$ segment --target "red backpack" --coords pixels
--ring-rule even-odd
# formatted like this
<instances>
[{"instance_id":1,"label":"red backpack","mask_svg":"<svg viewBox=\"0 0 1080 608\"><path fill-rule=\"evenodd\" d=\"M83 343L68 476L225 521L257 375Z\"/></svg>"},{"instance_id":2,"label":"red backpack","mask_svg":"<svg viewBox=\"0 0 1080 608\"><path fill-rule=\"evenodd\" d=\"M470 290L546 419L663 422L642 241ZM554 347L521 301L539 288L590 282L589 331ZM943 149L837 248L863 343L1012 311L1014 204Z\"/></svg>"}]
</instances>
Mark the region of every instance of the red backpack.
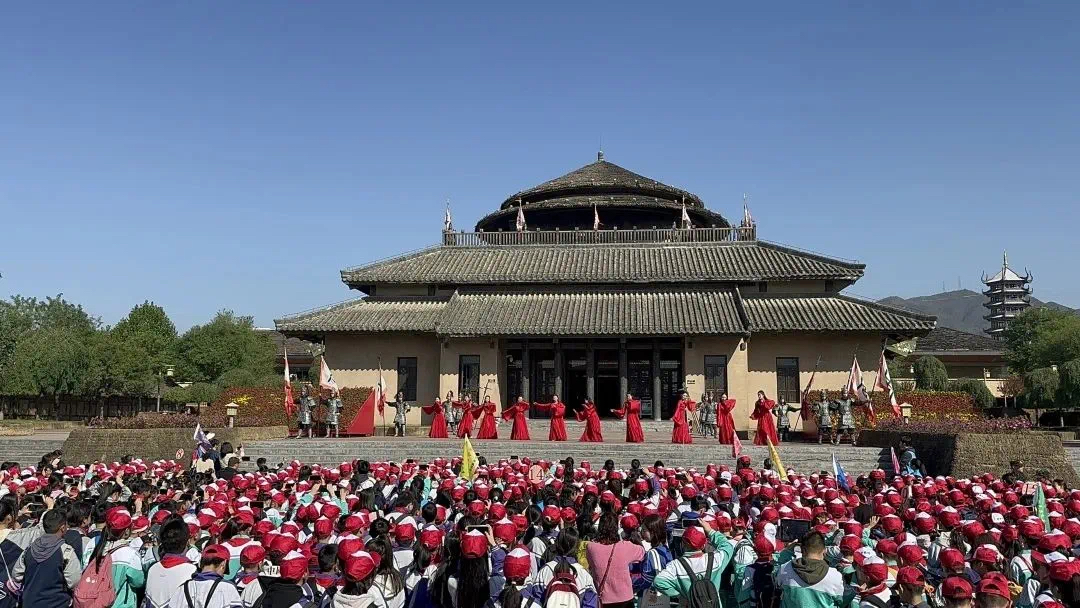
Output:
<instances>
[{"instance_id":1,"label":"red backpack","mask_svg":"<svg viewBox=\"0 0 1080 608\"><path fill-rule=\"evenodd\" d=\"M112 573L113 563L111 555L118 547L106 553L97 567L92 563L87 566L80 581L75 589L74 594L73 608L111 608L117 597L116 591L114 587Z\"/></svg>"}]
</instances>

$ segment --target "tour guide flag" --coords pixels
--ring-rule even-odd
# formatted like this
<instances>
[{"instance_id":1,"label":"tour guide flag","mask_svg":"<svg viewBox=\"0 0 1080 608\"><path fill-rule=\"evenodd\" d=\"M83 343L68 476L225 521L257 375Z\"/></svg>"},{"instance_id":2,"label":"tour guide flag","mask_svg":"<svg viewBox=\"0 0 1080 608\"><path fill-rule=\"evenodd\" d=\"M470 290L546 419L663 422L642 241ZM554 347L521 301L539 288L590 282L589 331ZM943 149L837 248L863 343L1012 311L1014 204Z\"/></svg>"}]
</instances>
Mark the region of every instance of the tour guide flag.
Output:
<instances>
[{"instance_id":1,"label":"tour guide flag","mask_svg":"<svg viewBox=\"0 0 1080 608\"><path fill-rule=\"evenodd\" d=\"M894 468L894 475L902 475L899 461L894 447L890 447L890 451L892 463Z\"/></svg>"},{"instance_id":2,"label":"tour guide flag","mask_svg":"<svg viewBox=\"0 0 1080 608\"><path fill-rule=\"evenodd\" d=\"M1042 483L1037 481L1036 484L1033 502L1033 509L1038 517L1043 523L1046 529L1050 529L1051 528L1048 516L1048 512L1047 503Z\"/></svg>"},{"instance_id":3,"label":"tour guide flag","mask_svg":"<svg viewBox=\"0 0 1080 608\"><path fill-rule=\"evenodd\" d=\"M320 377L319 383L320 387L331 390L333 394L338 394L338 387L326 362L325 355L319 358L321 362Z\"/></svg>"},{"instance_id":4,"label":"tour guide flag","mask_svg":"<svg viewBox=\"0 0 1080 608\"><path fill-rule=\"evenodd\" d=\"M878 376L875 387L880 388L888 394L889 400L893 413L897 418L901 418L901 410L896 400L896 396L885 356L885 351L883 348L879 362Z\"/></svg>"},{"instance_id":5,"label":"tour guide flag","mask_svg":"<svg viewBox=\"0 0 1080 608\"><path fill-rule=\"evenodd\" d=\"M850 489L846 473L841 465L836 458L835 453L833 453L832 456L833 471L836 478L837 482L844 491L849 491Z\"/></svg>"},{"instance_id":6,"label":"tour guide flag","mask_svg":"<svg viewBox=\"0 0 1080 608\"><path fill-rule=\"evenodd\" d=\"M789 481L787 475L786 468L781 461L780 456L776 448L772 443L770 438L766 437L771 461L774 467L777 471L781 480L786 482Z\"/></svg>"},{"instance_id":7,"label":"tour guide flag","mask_svg":"<svg viewBox=\"0 0 1080 608\"><path fill-rule=\"evenodd\" d=\"M469 438L465 437L463 444L462 461L460 473L460 477L468 480L472 480L475 471L479 465L478 458Z\"/></svg>"}]
</instances>

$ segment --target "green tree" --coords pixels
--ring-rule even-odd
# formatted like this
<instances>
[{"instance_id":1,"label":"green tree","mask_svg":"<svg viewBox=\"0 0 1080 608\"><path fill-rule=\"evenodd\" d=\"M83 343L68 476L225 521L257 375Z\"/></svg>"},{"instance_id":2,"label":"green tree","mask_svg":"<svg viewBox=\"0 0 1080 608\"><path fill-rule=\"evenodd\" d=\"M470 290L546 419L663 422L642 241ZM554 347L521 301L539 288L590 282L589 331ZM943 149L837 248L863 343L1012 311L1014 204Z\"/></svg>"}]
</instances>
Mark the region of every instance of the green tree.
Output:
<instances>
[{"instance_id":1,"label":"green tree","mask_svg":"<svg viewBox=\"0 0 1080 608\"><path fill-rule=\"evenodd\" d=\"M1057 365L1080 357L1080 316L1069 311L1055 310L1044 308L1034 308L1026 311L1015 318L1005 333L1006 359L1013 370L1021 374L1026 374L1036 369Z\"/></svg>"},{"instance_id":2,"label":"green tree","mask_svg":"<svg viewBox=\"0 0 1080 608\"><path fill-rule=\"evenodd\" d=\"M1074 359L1058 366L1059 384L1057 395L1057 402L1060 407L1074 408L1080 405L1080 359Z\"/></svg>"},{"instance_id":3,"label":"green tree","mask_svg":"<svg viewBox=\"0 0 1080 608\"><path fill-rule=\"evenodd\" d=\"M995 397L983 381L975 378L968 378L958 380L952 383L950 389L956 392L964 392L971 396L975 405L984 408L989 408L994 406L996 402Z\"/></svg>"},{"instance_id":4,"label":"green tree","mask_svg":"<svg viewBox=\"0 0 1080 608\"><path fill-rule=\"evenodd\" d=\"M110 331L119 349L117 371L123 391L127 394L145 396L156 396L160 388L161 375L167 366L175 364L177 337L175 326L161 307L147 301L135 308Z\"/></svg>"},{"instance_id":5,"label":"green tree","mask_svg":"<svg viewBox=\"0 0 1080 608\"><path fill-rule=\"evenodd\" d=\"M221 311L207 324L193 327L180 338L177 345L178 368L180 377L193 382L213 382L227 372L236 369L249 370L256 378L272 374L276 349L270 337L264 333L256 332L252 317L237 316L232 311Z\"/></svg>"},{"instance_id":6,"label":"green tree","mask_svg":"<svg viewBox=\"0 0 1080 608\"><path fill-rule=\"evenodd\" d=\"M59 400L62 395L83 394L91 380L92 360L90 346L94 332L81 332L69 327L53 326L34 331L18 343L14 358L14 374L16 389L27 394L40 394L54 397L54 415L59 419Z\"/></svg>"},{"instance_id":7,"label":"green tree","mask_svg":"<svg viewBox=\"0 0 1080 608\"><path fill-rule=\"evenodd\" d=\"M209 383L194 383L187 387L173 387L166 389L163 395L163 399L168 402L185 404L188 403L209 403L215 401L220 394L221 390L219 386Z\"/></svg>"},{"instance_id":8,"label":"green tree","mask_svg":"<svg viewBox=\"0 0 1080 608\"><path fill-rule=\"evenodd\" d=\"M1059 374L1057 370L1048 367L1033 370L1025 374L1023 400L1026 407L1044 409L1054 407L1060 384Z\"/></svg>"},{"instance_id":9,"label":"green tree","mask_svg":"<svg viewBox=\"0 0 1080 608\"><path fill-rule=\"evenodd\" d=\"M935 357L926 355L919 358L914 364L916 388L920 390L942 391L946 389L949 382L947 370L942 362Z\"/></svg>"}]
</instances>

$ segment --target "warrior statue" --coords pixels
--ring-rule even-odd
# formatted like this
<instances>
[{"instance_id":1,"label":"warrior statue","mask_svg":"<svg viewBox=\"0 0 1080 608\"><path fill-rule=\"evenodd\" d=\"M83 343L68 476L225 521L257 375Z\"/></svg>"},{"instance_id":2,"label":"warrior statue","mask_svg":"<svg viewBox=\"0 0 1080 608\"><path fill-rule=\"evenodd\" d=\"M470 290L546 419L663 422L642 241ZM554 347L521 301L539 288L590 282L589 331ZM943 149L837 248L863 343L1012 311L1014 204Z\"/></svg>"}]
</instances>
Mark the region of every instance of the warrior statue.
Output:
<instances>
[{"instance_id":1,"label":"warrior statue","mask_svg":"<svg viewBox=\"0 0 1080 608\"><path fill-rule=\"evenodd\" d=\"M717 415L716 404L711 392L707 392L702 395L701 402L698 407L700 427L702 437L717 436Z\"/></svg>"},{"instance_id":2,"label":"warrior statue","mask_svg":"<svg viewBox=\"0 0 1080 608\"><path fill-rule=\"evenodd\" d=\"M452 390L447 392L444 402L444 407L446 411L448 430L450 436L456 435L458 425L461 420L463 411L455 404L454 393Z\"/></svg>"},{"instance_id":3,"label":"warrior statue","mask_svg":"<svg viewBox=\"0 0 1080 608\"><path fill-rule=\"evenodd\" d=\"M817 427L818 443L822 443L823 438L831 442L832 436L831 402L828 398L826 390L822 389L819 394L819 400L811 405Z\"/></svg>"},{"instance_id":4,"label":"warrior statue","mask_svg":"<svg viewBox=\"0 0 1080 608\"><path fill-rule=\"evenodd\" d=\"M801 408L788 403L784 397L780 397L779 402L774 411L777 416L777 430L781 441L787 442L790 430L790 421L788 416L789 412L800 412Z\"/></svg>"},{"instance_id":5,"label":"warrior statue","mask_svg":"<svg viewBox=\"0 0 1080 608\"><path fill-rule=\"evenodd\" d=\"M392 405L396 411L394 418L395 432L395 436L400 437L405 437L406 418L407 414L411 407L406 400L404 392L399 390Z\"/></svg>"},{"instance_id":6,"label":"warrior statue","mask_svg":"<svg viewBox=\"0 0 1080 608\"><path fill-rule=\"evenodd\" d=\"M297 438L302 437L306 433L308 438L312 438L312 416L316 406L315 399L310 395L309 385L304 384L301 389L301 396L298 404L297 413L297 417L298 429Z\"/></svg>"},{"instance_id":7,"label":"warrior statue","mask_svg":"<svg viewBox=\"0 0 1080 608\"><path fill-rule=\"evenodd\" d=\"M330 438L332 429L335 438L339 437L339 422L340 414L343 408L343 404L339 394L335 393L327 402L326 422L326 437Z\"/></svg>"},{"instance_id":8,"label":"warrior statue","mask_svg":"<svg viewBox=\"0 0 1080 608\"><path fill-rule=\"evenodd\" d=\"M834 402L834 409L837 413L839 419L837 431L833 441L833 445L838 445L846 433L849 436L854 444L855 434L855 425L852 399L846 395L842 395L839 399Z\"/></svg>"}]
</instances>

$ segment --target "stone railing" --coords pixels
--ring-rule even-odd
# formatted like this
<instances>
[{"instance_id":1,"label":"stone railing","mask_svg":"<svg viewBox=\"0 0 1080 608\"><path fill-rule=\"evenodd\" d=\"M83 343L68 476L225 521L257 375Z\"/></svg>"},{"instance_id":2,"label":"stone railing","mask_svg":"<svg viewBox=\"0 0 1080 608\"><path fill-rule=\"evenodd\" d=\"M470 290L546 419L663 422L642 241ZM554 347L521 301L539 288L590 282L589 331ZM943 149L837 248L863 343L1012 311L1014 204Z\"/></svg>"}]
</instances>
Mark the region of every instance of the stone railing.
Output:
<instances>
[{"instance_id":1,"label":"stone railing","mask_svg":"<svg viewBox=\"0 0 1080 608\"><path fill-rule=\"evenodd\" d=\"M746 227L712 228L691 228L687 229L669 228L592 230L541 230L514 232L443 232L442 245L452 247L474 247L520 245L624 244L647 243L700 243L756 241L756 226Z\"/></svg>"}]
</instances>

